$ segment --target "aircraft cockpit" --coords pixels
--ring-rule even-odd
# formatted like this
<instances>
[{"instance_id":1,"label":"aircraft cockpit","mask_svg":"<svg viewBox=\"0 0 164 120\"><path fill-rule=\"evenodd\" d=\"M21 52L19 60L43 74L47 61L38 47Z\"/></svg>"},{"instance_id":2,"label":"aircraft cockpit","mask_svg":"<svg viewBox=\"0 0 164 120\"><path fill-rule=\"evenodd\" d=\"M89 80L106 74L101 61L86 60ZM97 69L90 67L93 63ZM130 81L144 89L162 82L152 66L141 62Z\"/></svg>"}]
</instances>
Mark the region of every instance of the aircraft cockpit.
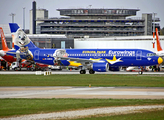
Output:
<instances>
[{"instance_id":1,"label":"aircraft cockpit","mask_svg":"<svg viewBox=\"0 0 164 120\"><path fill-rule=\"evenodd\" d=\"M156 53L148 53L147 55L148 57L155 56L156 56Z\"/></svg>"}]
</instances>

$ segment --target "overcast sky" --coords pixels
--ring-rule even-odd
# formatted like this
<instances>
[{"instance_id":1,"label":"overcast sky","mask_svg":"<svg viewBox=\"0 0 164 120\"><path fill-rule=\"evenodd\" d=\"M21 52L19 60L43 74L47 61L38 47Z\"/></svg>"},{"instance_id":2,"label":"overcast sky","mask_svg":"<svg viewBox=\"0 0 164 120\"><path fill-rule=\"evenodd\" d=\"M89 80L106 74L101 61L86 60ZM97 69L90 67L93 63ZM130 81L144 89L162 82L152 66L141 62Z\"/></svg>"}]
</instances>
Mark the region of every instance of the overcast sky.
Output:
<instances>
[{"instance_id":1,"label":"overcast sky","mask_svg":"<svg viewBox=\"0 0 164 120\"><path fill-rule=\"evenodd\" d=\"M160 25L162 29L164 26L164 0L36 0L34 1L36 1L37 8L43 8L48 10L49 12L49 17L58 17L60 16L58 11L56 11L56 9L61 8L88 8L90 4L92 8L116 8L139 9L141 10L137 12L137 17L142 17L142 13L157 13L156 17L160 18ZM28 29L29 29L29 12L32 8L32 2L35 0L5 0L0 0L0 24L7 24L11 22L12 22L12 20L11 16L8 15L12 13L16 14L16 16L14 18L14 22L19 24L19 25L23 26L23 7L25 7L25 28Z\"/></svg>"}]
</instances>

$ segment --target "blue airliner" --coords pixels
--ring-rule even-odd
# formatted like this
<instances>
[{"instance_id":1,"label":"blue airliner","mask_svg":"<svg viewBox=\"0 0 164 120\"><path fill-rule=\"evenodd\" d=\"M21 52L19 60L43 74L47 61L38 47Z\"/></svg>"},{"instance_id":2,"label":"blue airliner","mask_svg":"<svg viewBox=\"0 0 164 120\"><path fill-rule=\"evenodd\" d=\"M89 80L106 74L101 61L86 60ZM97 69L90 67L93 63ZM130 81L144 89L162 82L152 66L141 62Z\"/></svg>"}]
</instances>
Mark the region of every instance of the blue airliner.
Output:
<instances>
[{"instance_id":1,"label":"blue airliner","mask_svg":"<svg viewBox=\"0 0 164 120\"><path fill-rule=\"evenodd\" d=\"M43 49L36 47L33 43L16 23L9 23L9 24L14 41L15 50L13 50L6 53L10 55L14 56L18 58L24 59L40 63L51 65L70 66L74 66L79 67L81 68L80 73L81 74L85 74L87 69L88 70L90 74L94 74L96 70L96 72L107 72L111 67L128 66L150 66L160 64L164 61L161 57L156 56L156 54L151 51L146 50L142 49Z\"/></svg>"}]
</instances>

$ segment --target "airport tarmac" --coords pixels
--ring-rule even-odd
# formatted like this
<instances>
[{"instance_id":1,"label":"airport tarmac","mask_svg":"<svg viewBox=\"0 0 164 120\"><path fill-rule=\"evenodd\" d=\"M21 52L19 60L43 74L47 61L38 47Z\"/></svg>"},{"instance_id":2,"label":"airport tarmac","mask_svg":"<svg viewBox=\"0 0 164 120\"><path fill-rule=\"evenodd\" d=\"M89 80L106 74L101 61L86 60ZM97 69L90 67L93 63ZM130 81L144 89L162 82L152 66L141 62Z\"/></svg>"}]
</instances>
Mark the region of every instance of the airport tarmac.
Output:
<instances>
[{"instance_id":1,"label":"airport tarmac","mask_svg":"<svg viewBox=\"0 0 164 120\"><path fill-rule=\"evenodd\" d=\"M36 74L36 72L40 72L41 74L45 74L43 73L47 71L0 71L0 74ZM140 74L137 72L133 72L119 71L113 71L115 72L111 71L107 71L109 72L95 72L95 74ZM68 70L64 70L60 71L51 71L51 74L80 74L79 70L70 70L72 71ZM164 75L164 72L143 72L143 74L151 74L149 75L154 74ZM86 70L86 74L89 74L88 70L87 72Z\"/></svg>"},{"instance_id":2,"label":"airport tarmac","mask_svg":"<svg viewBox=\"0 0 164 120\"><path fill-rule=\"evenodd\" d=\"M0 87L0 96L1 100L3 98L81 98L85 99L92 98L103 98L124 99L164 99L164 88L157 88L149 87L151 88L143 87Z\"/></svg>"},{"instance_id":3,"label":"airport tarmac","mask_svg":"<svg viewBox=\"0 0 164 120\"><path fill-rule=\"evenodd\" d=\"M156 88L152 87L148 88L138 87L0 87L0 98L85 98L105 98L124 99L164 99L164 88ZM0 74L36 74L36 72L34 71L0 71ZM53 75L54 74L79 74L79 71L77 70L67 71L69 70L63 70L61 71L51 71ZM138 72L128 72L124 71L114 72L109 71L104 73L96 72L96 74L138 74ZM164 75L164 72L144 72L144 74L157 74ZM41 74L44 74L43 70L42 72L40 71ZM89 74L88 71L87 74Z\"/></svg>"}]
</instances>

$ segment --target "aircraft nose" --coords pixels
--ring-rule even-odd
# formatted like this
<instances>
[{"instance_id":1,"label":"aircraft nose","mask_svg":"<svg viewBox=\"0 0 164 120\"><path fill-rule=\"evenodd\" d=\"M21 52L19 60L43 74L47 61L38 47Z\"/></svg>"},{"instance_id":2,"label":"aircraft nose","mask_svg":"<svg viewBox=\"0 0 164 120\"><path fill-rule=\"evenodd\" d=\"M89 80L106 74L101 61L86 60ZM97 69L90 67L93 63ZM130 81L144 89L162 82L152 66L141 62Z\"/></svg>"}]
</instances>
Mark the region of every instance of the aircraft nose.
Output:
<instances>
[{"instance_id":1,"label":"aircraft nose","mask_svg":"<svg viewBox=\"0 0 164 120\"><path fill-rule=\"evenodd\" d=\"M164 61L163 60L160 56L158 59L158 64L160 64Z\"/></svg>"}]
</instances>

